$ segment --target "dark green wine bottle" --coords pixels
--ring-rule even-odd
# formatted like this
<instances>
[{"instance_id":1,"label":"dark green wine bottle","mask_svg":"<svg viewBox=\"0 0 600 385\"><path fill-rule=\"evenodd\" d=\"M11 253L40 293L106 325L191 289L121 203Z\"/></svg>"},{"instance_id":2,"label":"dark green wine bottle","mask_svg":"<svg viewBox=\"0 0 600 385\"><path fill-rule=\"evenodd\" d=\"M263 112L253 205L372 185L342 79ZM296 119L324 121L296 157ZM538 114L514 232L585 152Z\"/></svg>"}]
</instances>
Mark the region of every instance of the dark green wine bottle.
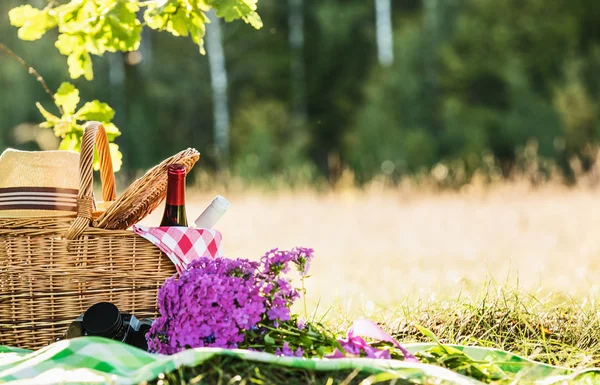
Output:
<instances>
[{"instance_id":1,"label":"dark green wine bottle","mask_svg":"<svg viewBox=\"0 0 600 385\"><path fill-rule=\"evenodd\" d=\"M168 178L166 202L164 213L160 226L181 226L188 227L185 204L185 189L186 169L184 165L180 164L174 164L169 166L168 171Z\"/></svg>"}]
</instances>

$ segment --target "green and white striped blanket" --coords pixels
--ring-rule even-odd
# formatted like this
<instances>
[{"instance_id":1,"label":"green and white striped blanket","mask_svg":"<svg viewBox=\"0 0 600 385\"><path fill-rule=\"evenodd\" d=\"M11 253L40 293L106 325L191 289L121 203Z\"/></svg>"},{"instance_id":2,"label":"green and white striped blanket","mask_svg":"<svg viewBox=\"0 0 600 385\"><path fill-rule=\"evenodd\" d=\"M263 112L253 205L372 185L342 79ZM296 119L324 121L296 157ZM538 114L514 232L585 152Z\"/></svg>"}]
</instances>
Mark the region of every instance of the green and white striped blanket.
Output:
<instances>
[{"instance_id":1,"label":"green and white striped blanket","mask_svg":"<svg viewBox=\"0 0 600 385\"><path fill-rule=\"evenodd\" d=\"M437 366L391 360L355 359L307 359L275 356L270 354L241 350L229 350L210 348L188 350L172 356L149 354L133 347L109 340L95 337L86 337L70 340L60 341L35 352L7 347L0 347L0 383L19 384L135 384L156 379L160 373L167 373L184 366L195 366L218 355L236 356L244 360L267 363L284 367L293 367L319 371L328 371L363 368L372 372L393 372L406 379L422 380L433 377L444 383L460 385L482 385L477 381ZM514 373L518 384L522 380L528 383L544 385L561 383L566 380L580 380L587 384L600 383L600 370L592 369L576 371L555 367L535 362L498 350L473 347L455 346L477 360L491 360L507 372ZM413 353L430 348L431 344L413 344L405 346Z\"/></svg>"}]
</instances>

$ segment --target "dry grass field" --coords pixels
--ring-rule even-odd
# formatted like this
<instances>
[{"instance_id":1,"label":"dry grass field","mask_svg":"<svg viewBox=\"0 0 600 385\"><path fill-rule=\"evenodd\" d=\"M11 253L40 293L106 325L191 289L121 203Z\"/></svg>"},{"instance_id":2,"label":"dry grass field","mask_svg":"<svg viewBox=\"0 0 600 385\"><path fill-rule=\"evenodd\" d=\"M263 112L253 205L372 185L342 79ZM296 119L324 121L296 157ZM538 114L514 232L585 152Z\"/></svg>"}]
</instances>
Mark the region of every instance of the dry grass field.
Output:
<instances>
[{"instance_id":1,"label":"dry grass field","mask_svg":"<svg viewBox=\"0 0 600 385\"><path fill-rule=\"evenodd\" d=\"M273 247L288 248L298 245L312 247L316 253L307 285L308 312L325 316L327 325L342 335L356 318L365 316L377 322L402 342L430 341L416 326L428 328L443 342L499 348L542 362L576 368L587 368L600 366L600 306L596 301L600 286L600 194L592 187L569 188L554 185L533 189L526 184L506 183L489 188L473 187L457 192L384 188L374 185L363 191L351 189L319 193L312 191L267 192L255 189L220 192L232 202L232 207L217 227L223 234L225 256L256 259ZM188 219L193 220L218 192L197 191L188 193ZM162 210L158 210L143 222L150 225L159 222ZM346 383L341 373L338 380L326 383ZM295 311L302 315L304 310L299 303ZM298 381L315 385L324 381ZM196 368L194 373L205 373L203 368Z\"/></svg>"},{"instance_id":2,"label":"dry grass field","mask_svg":"<svg viewBox=\"0 0 600 385\"><path fill-rule=\"evenodd\" d=\"M223 233L223 246L226 256L256 259L271 247L290 248L296 245L313 247L316 254L307 288L309 304L321 303L321 309L333 305L346 313L359 310L369 313L378 308L392 308L417 299L453 299L460 295L481 291L486 284L521 288L527 292L543 293L556 292L584 299L600 289L600 194L592 188L568 188L552 186L535 189L519 184L503 184L490 188L473 188L458 192L418 192L405 189L395 190L373 186L365 191L349 190L321 193L303 191L295 192L234 191L220 192L232 202L232 208L216 227ZM209 192L189 192L188 197L188 219L193 220L217 193ZM143 222L153 224L159 222L162 206Z\"/></svg>"}]
</instances>

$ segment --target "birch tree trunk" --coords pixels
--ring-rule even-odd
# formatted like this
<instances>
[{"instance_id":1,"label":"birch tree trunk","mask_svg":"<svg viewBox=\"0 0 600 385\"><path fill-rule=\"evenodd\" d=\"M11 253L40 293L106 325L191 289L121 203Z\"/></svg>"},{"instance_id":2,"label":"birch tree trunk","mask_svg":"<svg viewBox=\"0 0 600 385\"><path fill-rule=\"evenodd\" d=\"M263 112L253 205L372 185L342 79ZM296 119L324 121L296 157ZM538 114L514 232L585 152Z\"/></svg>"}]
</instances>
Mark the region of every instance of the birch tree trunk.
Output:
<instances>
[{"instance_id":1,"label":"birch tree trunk","mask_svg":"<svg viewBox=\"0 0 600 385\"><path fill-rule=\"evenodd\" d=\"M215 144L217 149L219 167L221 172L228 169L229 149L229 127L230 123L229 119L227 87L228 87L227 73L225 65L225 58L222 40L221 24L214 10L211 10L208 15L211 21L207 26L206 36L205 39L211 77L211 82L213 103Z\"/></svg>"},{"instance_id":2,"label":"birch tree trunk","mask_svg":"<svg viewBox=\"0 0 600 385\"><path fill-rule=\"evenodd\" d=\"M391 0L375 0L376 12L376 33L377 37L378 59L381 66L388 66L392 65L394 60L393 43L392 13L391 10Z\"/></svg>"}]
</instances>

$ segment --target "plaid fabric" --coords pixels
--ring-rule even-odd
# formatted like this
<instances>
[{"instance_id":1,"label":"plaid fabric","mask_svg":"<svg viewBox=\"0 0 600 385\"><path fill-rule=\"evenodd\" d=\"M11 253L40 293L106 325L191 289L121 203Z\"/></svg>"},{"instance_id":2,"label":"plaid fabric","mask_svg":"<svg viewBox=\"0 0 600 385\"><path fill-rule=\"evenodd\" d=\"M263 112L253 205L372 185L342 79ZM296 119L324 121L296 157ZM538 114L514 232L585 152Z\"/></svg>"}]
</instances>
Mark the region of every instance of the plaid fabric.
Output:
<instances>
[{"instance_id":1,"label":"plaid fabric","mask_svg":"<svg viewBox=\"0 0 600 385\"><path fill-rule=\"evenodd\" d=\"M193 349L171 356L150 354L133 347L110 340L97 337L83 337L75 339L61 341L35 352L0 346L0 382L14 385L37 384L135 384L156 379L160 373L168 373L184 366L196 366L217 355L236 356L244 360L267 363L284 367L292 367L318 371L329 371L360 368L376 373L386 371L396 372L403 379L417 383L431 382L455 385L483 385L482 383L437 366L392 360L377 360L360 358L352 359L306 359L291 357L277 357L271 354L241 350L228 350L212 348ZM504 363L499 365L503 370L517 374L525 382L539 384L557 384L576 378L590 384L600 380L600 370L573 371L531 361L499 350L473 347L454 346L477 360L490 360ZM430 348L431 344L415 344L405 346L412 353Z\"/></svg>"},{"instance_id":2,"label":"plaid fabric","mask_svg":"<svg viewBox=\"0 0 600 385\"><path fill-rule=\"evenodd\" d=\"M161 249L171 260L176 266L179 272L183 270L194 260L201 257L206 257L215 258L220 256L220 248L222 237L221 233L216 230L210 229L198 229L186 227L147 227L139 225L133 225L133 231L143 237Z\"/></svg>"}]
</instances>

